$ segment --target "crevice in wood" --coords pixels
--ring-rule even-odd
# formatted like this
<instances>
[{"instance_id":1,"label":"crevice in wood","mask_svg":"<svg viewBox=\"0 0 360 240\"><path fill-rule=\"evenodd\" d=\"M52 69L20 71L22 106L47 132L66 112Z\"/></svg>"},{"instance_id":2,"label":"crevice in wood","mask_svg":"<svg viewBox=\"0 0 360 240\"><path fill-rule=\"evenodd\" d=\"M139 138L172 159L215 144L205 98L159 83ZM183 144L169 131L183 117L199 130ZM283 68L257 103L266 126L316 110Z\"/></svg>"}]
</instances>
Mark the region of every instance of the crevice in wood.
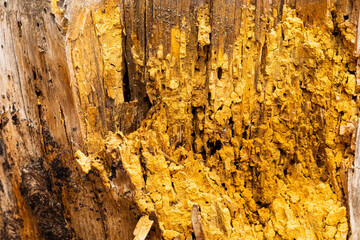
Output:
<instances>
[{"instance_id":1,"label":"crevice in wood","mask_svg":"<svg viewBox=\"0 0 360 240\"><path fill-rule=\"evenodd\" d=\"M130 102L131 100L131 92L129 82L129 77L128 72L127 63L125 63L125 71L123 77L123 91L124 101L126 102Z\"/></svg>"}]
</instances>

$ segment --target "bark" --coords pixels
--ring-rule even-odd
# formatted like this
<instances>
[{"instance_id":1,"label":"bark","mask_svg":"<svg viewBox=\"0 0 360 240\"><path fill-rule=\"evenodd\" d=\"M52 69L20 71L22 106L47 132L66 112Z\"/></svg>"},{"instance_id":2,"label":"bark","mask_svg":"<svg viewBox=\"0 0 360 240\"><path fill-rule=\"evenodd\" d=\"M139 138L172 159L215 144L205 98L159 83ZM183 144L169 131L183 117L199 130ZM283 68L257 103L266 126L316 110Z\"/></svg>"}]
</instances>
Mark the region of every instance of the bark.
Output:
<instances>
[{"instance_id":1,"label":"bark","mask_svg":"<svg viewBox=\"0 0 360 240\"><path fill-rule=\"evenodd\" d=\"M93 0L75 1L69 0L35 1L7 0L0 7L0 239L319 239L345 239L351 236L356 240L358 203L356 195L357 161L348 179L347 172L354 162L355 130L358 120L359 94L358 41L359 1L300 0L248 1L222 0L174 1L152 0Z\"/></svg>"}]
</instances>

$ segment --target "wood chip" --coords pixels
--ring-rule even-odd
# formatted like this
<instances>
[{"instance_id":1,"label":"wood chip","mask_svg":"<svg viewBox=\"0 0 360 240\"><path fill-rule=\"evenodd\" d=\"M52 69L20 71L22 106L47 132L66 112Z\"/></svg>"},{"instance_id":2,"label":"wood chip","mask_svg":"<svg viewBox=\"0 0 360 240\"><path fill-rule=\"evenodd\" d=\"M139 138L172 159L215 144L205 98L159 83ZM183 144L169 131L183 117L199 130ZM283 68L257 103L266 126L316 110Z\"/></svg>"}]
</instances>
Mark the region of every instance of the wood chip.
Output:
<instances>
[{"instance_id":1,"label":"wood chip","mask_svg":"<svg viewBox=\"0 0 360 240\"><path fill-rule=\"evenodd\" d=\"M134 240L144 240L147 236L153 224L153 221L149 219L150 218L146 215L140 218L137 224L133 233L135 237L134 236Z\"/></svg>"},{"instance_id":2,"label":"wood chip","mask_svg":"<svg viewBox=\"0 0 360 240\"><path fill-rule=\"evenodd\" d=\"M196 204L194 204L191 211L191 216L192 224L196 240L205 240L204 234L201 222L201 218L199 206Z\"/></svg>"}]
</instances>

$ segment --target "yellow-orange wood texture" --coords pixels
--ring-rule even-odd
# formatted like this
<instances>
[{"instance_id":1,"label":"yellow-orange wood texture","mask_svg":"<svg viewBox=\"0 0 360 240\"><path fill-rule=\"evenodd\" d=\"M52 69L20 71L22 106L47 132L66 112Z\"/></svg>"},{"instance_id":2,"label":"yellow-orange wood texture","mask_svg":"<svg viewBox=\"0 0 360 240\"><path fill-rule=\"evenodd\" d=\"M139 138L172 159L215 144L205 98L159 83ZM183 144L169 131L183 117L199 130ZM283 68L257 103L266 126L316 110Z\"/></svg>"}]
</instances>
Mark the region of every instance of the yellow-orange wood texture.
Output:
<instances>
[{"instance_id":1,"label":"yellow-orange wood texture","mask_svg":"<svg viewBox=\"0 0 360 240\"><path fill-rule=\"evenodd\" d=\"M8 0L0 8L0 216L0 239L133 239L136 235L138 240L148 233L148 239L185 239L193 235L200 239L345 239L351 234L347 209L347 172L354 160L355 136L360 99L356 49L359 1L302 0L298 1L178 0L144 0L24 1Z\"/></svg>"}]
</instances>

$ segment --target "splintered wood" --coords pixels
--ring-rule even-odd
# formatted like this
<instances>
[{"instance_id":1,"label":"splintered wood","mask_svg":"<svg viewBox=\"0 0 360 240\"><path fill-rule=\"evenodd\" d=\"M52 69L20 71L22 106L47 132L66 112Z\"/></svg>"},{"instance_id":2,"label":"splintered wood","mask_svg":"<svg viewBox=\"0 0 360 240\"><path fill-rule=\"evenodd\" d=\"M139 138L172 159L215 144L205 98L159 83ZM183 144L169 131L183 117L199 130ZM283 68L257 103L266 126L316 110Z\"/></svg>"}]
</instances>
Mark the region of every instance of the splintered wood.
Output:
<instances>
[{"instance_id":1,"label":"splintered wood","mask_svg":"<svg viewBox=\"0 0 360 240\"><path fill-rule=\"evenodd\" d=\"M199 206L195 204L194 204L191 211L191 219L196 240L205 240L204 234L201 222L201 218Z\"/></svg>"},{"instance_id":2,"label":"splintered wood","mask_svg":"<svg viewBox=\"0 0 360 240\"><path fill-rule=\"evenodd\" d=\"M360 120L358 120L356 136L356 143L355 158L354 162L353 167L349 169L348 174L348 198L350 222L351 234L350 240L356 240L360 239L360 198L359 200L360 192L360 173L359 169L360 165Z\"/></svg>"},{"instance_id":3,"label":"splintered wood","mask_svg":"<svg viewBox=\"0 0 360 240\"><path fill-rule=\"evenodd\" d=\"M135 237L134 236L134 240L144 240L147 236L153 224L153 221L149 219L150 218L146 215L144 216L142 216L138 222L133 233Z\"/></svg>"}]
</instances>

